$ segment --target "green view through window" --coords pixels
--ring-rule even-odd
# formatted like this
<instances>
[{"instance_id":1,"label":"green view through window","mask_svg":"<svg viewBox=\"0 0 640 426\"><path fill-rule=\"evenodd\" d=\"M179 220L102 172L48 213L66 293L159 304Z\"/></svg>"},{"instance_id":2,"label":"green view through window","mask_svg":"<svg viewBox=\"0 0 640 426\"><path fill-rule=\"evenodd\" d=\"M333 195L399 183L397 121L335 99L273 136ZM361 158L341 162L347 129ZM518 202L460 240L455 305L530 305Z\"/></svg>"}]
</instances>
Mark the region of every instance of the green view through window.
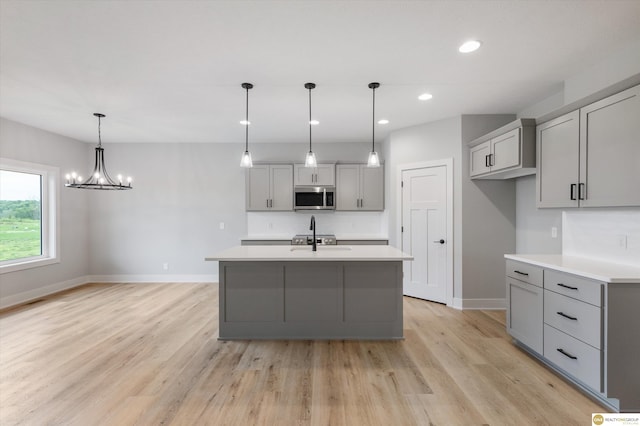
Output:
<instances>
[{"instance_id":1,"label":"green view through window","mask_svg":"<svg viewBox=\"0 0 640 426\"><path fill-rule=\"evenodd\" d=\"M43 255L42 232L42 178L41 174L28 173L5 170L0 170L0 261L6 261L31 258Z\"/></svg>"}]
</instances>

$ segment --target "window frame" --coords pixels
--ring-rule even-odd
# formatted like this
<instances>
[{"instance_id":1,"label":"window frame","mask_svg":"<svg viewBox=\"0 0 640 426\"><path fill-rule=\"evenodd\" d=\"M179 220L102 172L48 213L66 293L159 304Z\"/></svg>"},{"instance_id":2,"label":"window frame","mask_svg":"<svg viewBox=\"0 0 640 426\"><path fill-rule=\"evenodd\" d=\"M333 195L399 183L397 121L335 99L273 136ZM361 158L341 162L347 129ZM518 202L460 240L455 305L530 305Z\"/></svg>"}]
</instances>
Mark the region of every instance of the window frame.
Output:
<instances>
[{"instance_id":1,"label":"window frame","mask_svg":"<svg viewBox=\"0 0 640 426\"><path fill-rule=\"evenodd\" d=\"M0 262L0 274L2 274L59 263L60 244L59 239L59 189L60 173L59 168L53 166L21 161L0 157L0 169L8 171L41 175L41 239L42 255L5 261Z\"/></svg>"}]
</instances>

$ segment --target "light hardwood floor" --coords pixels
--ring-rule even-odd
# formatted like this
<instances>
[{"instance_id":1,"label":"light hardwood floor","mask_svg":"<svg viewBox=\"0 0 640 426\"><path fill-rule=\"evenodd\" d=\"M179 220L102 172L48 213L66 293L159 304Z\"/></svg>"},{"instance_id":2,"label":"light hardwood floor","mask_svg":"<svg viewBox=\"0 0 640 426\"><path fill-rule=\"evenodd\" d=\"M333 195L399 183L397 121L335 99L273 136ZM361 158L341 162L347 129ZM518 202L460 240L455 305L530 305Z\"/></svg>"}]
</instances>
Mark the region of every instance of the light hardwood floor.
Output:
<instances>
[{"instance_id":1,"label":"light hardwood floor","mask_svg":"<svg viewBox=\"0 0 640 426\"><path fill-rule=\"evenodd\" d=\"M591 413L605 410L513 345L505 332L503 311L458 311L441 305L410 298L404 300L405 341L217 341L217 284L93 284L69 291L26 306L0 313L0 425L161 425L462 425L591 424Z\"/></svg>"}]
</instances>

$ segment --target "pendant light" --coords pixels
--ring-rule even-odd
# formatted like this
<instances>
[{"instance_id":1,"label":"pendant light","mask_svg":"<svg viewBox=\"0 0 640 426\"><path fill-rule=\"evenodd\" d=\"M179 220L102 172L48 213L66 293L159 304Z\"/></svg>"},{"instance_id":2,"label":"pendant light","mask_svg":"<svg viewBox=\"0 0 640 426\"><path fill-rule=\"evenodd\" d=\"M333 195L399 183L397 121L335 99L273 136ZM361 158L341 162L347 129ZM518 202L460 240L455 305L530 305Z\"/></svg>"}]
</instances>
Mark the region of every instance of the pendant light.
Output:
<instances>
[{"instance_id":1,"label":"pendant light","mask_svg":"<svg viewBox=\"0 0 640 426\"><path fill-rule=\"evenodd\" d=\"M127 190L132 189L131 183L132 181L131 177L127 177L126 184L123 184L123 178L121 174L117 174L117 182L112 179L108 174L104 162L104 150L101 144L101 120L106 115L99 113L92 114L98 118L98 145L95 149L95 163L94 168L89 178L85 180L74 172L66 175L66 187L83 189L106 190Z\"/></svg>"},{"instance_id":2,"label":"pendant light","mask_svg":"<svg viewBox=\"0 0 640 426\"><path fill-rule=\"evenodd\" d=\"M373 97L373 103L372 126L372 148L368 158L367 167L380 167L380 163L379 159L378 154L375 150L375 90L381 85L377 82L373 82L368 84L368 88L372 89Z\"/></svg>"},{"instance_id":3,"label":"pendant light","mask_svg":"<svg viewBox=\"0 0 640 426\"><path fill-rule=\"evenodd\" d=\"M309 91L309 151L306 156L305 163L305 167L317 167L316 157L312 150L312 116L311 111L312 113L311 104L311 90L317 86L313 83L307 83L303 86Z\"/></svg>"},{"instance_id":4,"label":"pendant light","mask_svg":"<svg viewBox=\"0 0 640 426\"><path fill-rule=\"evenodd\" d=\"M242 83L240 86L246 90L246 113L245 120L242 124L246 125L245 136L245 150L241 158L240 167L247 168L251 168L253 165L251 155L248 149L248 132L250 123L248 116L248 107L249 103L248 99L249 95L249 89L253 89L253 85L250 83Z\"/></svg>"}]
</instances>

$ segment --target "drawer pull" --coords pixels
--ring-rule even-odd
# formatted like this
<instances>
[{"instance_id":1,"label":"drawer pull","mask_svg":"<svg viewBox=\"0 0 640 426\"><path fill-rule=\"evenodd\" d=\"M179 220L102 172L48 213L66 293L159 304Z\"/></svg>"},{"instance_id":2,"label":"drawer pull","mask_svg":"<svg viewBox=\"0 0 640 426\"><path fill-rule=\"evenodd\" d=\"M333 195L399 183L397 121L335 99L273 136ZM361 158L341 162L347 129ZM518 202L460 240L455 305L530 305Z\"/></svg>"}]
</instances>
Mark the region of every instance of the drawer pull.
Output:
<instances>
[{"instance_id":1,"label":"drawer pull","mask_svg":"<svg viewBox=\"0 0 640 426\"><path fill-rule=\"evenodd\" d=\"M569 286L561 283L557 283L558 286L568 289L573 290L578 290L578 288L576 287Z\"/></svg>"},{"instance_id":2,"label":"drawer pull","mask_svg":"<svg viewBox=\"0 0 640 426\"><path fill-rule=\"evenodd\" d=\"M557 351L569 358L575 360L577 359L577 357L570 354L566 352L562 349L561 348L557 348Z\"/></svg>"},{"instance_id":3,"label":"drawer pull","mask_svg":"<svg viewBox=\"0 0 640 426\"><path fill-rule=\"evenodd\" d=\"M515 273L525 276L527 276L530 274L526 273L516 270L514 270Z\"/></svg>"},{"instance_id":4,"label":"drawer pull","mask_svg":"<svg viewBox=\"0 0 640 426\"><path fill-rule=\"evenodd\" d=\"M577 319L576 317L572 317L563 313L564 312L557 312L557 314L568 319L572 320L577 321Z\"/></svg>"}]
</instances>

